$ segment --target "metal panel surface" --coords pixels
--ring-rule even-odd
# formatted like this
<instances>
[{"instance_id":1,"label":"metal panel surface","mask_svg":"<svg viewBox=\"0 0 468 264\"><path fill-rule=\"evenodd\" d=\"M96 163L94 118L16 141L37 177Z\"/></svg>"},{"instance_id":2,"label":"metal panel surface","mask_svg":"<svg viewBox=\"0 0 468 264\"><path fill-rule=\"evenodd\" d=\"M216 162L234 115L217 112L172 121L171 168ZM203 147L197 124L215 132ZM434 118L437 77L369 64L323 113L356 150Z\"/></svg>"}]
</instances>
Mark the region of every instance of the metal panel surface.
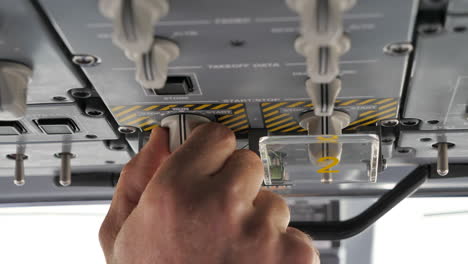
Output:
<instances>
[{"instance_id":1,"label":"metal panel surface","mask_svg":"<svg viewBox=\"0 0 468 264\"><path fill-rule=\"evenodd\" d=\"M250 126L254 128L264 127L260 109L260 102L273 102L310 100L305 92L305 59L296 53L293 46L298 33L298 17L288 9L284 1L216 0L189 1L171 0L171 13L156 26L156 35L174 39L181 47L181 56L170 65L170 75L190 75L195 83L195 91L187 96L159 96L137 85L134 78L135 71L133 63L125 58L121 50L111 44L112 24L98 13L96 1L92 0L75 1L71 0L40 0L42 4L68 44L73 53L92 54L102 59L100 66L84 69L87 75L107 105L111 107L140 105L167 104L246 103ZM355 8L345 15L346 30L352 39L352 50L342 58L341 64L344 87L338 99L400 98L408 56L391 56L383 53L385 46L391 43L411 41L417 1L400 0L396 1L359 0ZM357 117L359 107L351 103L346 109ZM238 41L244 45L231 45L231 41ZM398 114L395 109L392 116Z\"/></svg>"},{"instance_id":2,"label":"metal panel surface","mask_svg":"<svg viewBox=\"0 0 468 264\"><path fill-rule=\"evenodd\" d=\"M107 168L111 168L128 162L130 156L127 151L117 151L108 149L103 141L93 141L89 142L57 143L35 144L25 144L20 146L28 157L24 162L26 179L28 176L53 175L57 175L61 164L61 160L55 156L56 153L67 152L73 153L75 157L71 161L72 171L81 170L88 170L93 168L97 171ZM13 154L17 152L18 145L2 145L0 149L0 177L13 177L14 173L15 161L7 158L7 154ZM96 166L101 166L97 170Z\"/></svg>"},{"instance_id":3,"label":"metal panel surface","mask_svg":"<svg viewBox=\"0 0 468 264\"><path fill-rule=\"evenodd\" d=\"M0 4L0 60L9 60L18 62L27 65L33 69L33 78L28 90L28 98L27 102L30 104L43 103L54 103L53 96L59 96L66 97L70 102L74 99L66 94L68 90L74 88L79 88L84 86L83 82L77 76L68 60L47 27L42 18L36 11L31 1L23 0L2 0Z\"/></svg>"},{"instance_id":4,"label":"metal panel surface","mask_svg":"<svg viewBox=\"0 0 468 264\"><path fill-rule=\"evenodd\" d=\"M4 144L21 143L30 142L28 143L41 142L58 142L85 141L108 140L118 139L118 136L105 117L92 117L84 115L77 105L72 103L60 104L51 104L29 105L27 111L26 117L19 121L26 130L26 133L18 136L0 135L0 145ZM34 121L42 118L70 118L75 122L79 129L76 133L63 135L48 135L42 132Z\"/></svg>"},{"instance_id":5,"label":"metal panel surface","mask_svg":"<svg viewBox=\"0 0 468 264\"><path fill-rule=\"evenodd\" d=\"M467 114L468 98L468 54L459 48L468 46L468 34L462 33L452 32L445 30L437 34L420 36L417 41L418 45L416 54L414 72L405 107L404 117L409 118L416 118L423 121L422 129L464 129L468 128Z\"/></svg>"}]
</instances>

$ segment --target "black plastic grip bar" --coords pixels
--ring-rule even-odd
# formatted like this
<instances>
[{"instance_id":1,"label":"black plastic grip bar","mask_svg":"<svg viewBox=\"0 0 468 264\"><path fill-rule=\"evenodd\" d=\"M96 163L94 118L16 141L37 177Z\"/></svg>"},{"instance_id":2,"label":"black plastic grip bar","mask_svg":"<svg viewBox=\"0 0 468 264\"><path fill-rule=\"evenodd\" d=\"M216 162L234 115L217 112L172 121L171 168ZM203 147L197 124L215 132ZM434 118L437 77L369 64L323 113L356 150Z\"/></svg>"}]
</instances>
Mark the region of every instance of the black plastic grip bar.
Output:
<instances>
[{"instance_id":1,"label":"black plastic grip bar","mask_svg":"<svg viewBox=\"0 0 468 264\"><path fill-rule=\"evenodd\" d=\"M340 240L352 237L360 233L376 222L381 217L406 198L411 195L425 182L429 175L429 166L420 166L402 180L391 190L386 193L367 209L360 214L347 220L341 221L313 222L291 222L290 226L294 227L312 236L314 240Z\"/></svg>"}]
</instances>

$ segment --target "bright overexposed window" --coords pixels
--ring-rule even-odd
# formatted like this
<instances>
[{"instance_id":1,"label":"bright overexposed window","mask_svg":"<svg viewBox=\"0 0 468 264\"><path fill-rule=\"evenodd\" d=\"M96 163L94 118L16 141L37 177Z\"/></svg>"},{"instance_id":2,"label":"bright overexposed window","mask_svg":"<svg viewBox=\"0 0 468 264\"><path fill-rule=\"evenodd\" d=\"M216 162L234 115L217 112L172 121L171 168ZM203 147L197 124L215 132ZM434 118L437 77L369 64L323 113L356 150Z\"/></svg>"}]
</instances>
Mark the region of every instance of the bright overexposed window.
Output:
<instances>
[{"instance_id":1,"label":"bright overexposed window","mask_svg":"<svg viewBox=\"0 0 468 264\"><path fill-rule=\"evenodd\" d=\"M405 200L380 220L375 228L373 251L373 264L413 264L417 263L432 264L450 263L451 264L468 264L468 198L414 198Z\"/></svg>"},{"instance_id":2,"label":"bright overexposed window","mask_svg":"<svg viewBox=\"0 0 468 264\"><path fill-rule=\"evenodd\" d=\"M33 263L56 264L104 264L105 262L100 246L98 236L99 227L110 205L73 205L71 206L18 207L0 208L0 264L29 264Z\"/></svg>"}]
</instances>

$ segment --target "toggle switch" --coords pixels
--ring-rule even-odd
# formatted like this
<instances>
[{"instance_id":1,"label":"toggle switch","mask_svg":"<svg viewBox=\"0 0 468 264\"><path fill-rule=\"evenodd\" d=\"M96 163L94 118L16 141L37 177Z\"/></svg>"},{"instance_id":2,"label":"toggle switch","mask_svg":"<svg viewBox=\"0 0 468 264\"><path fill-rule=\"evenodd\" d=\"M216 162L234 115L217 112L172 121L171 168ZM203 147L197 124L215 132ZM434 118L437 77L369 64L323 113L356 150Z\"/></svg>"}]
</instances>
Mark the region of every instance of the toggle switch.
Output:
<instances>
[{"instance_id":1,"label":"toggle switch","mask_svg":"<svg viewBox=\"0 0 468 264\"><path fill-rule=\"evenodd\" d=\"M24 117L27 109L27 89L32 77L32 70L26 66L14 62L0 61L0 120L10 121L11 120L18 120Z\"/></svg>"},{"instance_id":2,"label":"toggle switch","mask_svg":"<svg viewBox=\"0 0 468 264\"><path fill-rule=\"evenodd\" d=\"M449 172L449 164L448 155L449 143L438 143L437 146L438 151L437 166L437 173L441 176L446 176Z\"/></svg>"},{"instance_id":3,"label":"toggle switch","mask_svg":"<svg viewBox=\"0 0 468 264\"><path fill-rule=\"evenodd\" d=\"M63 187L68 186L70 185L72 181L71 176L71 159L75 156L71 153L67 152L63 152L55 155L56 157L61 159L61 164L59 176L59 181L60 185L65 186Z\"/></svg>"},{"instance_id":4,"label":"toggle switch","mask_svg":"<svg viewBox=\"0 0 468 264\"><path fill-rule=\"evenodd\" d=\"M167 0L100 0L99 7L103 15L113 20L114 27L113 42L124 51L128 56L133 57L149 51L153 43L154 33L154 27L160 19L168 14L169 10L169 4Z\"/></svg>"},{"instance_id":5,"label":"toggle switch","mask_svg":"<svg viewBox=\"0 0 468 264\"><path fill-rule=\"evenodd\" d=\"M295 48L298 53L306 57L307 71L310 78L317 83L327 83L333 81L339 74L339 57L349 51L351 45L349 37L345 35L342 35L339 42L335 45L321 46L307 41L302 36L296 39Z\"/></svg>"},{"instance_id":6,"label":"toggle switch","mask_svg":"<svg viewBox=\"0 0 468 264\"><path fill-rule=\"evenodd\" d=\"M136 65L136 79L139 84L148 89L160 89L165 86L168 74L168 65L180 55L180 51L178 45L171 41L164 39L156 39L150 51L136 57L135 61Z\"/></svg>"},{"instance_id":7,"label":"toggle switch","mask_svg":"<svg viewBox=\"0 0 468 264\"><path fill-rule=\"evenodd\" d=\"M311 99L314 106L315 115L320 116L332 116L337 96L341 90L341 79L335 79L330 83L314 83L310 78L306 83L306 90Z\"/></svg>"},{"instance_id":8,"label":"toggle switch","mask_svg":"<svg viewBox=\"0 0 468 264\"><path fill-rule=\"evenodd\" d=\"M194 114L176 114L178 115L173 115L165 117L161 122L161 127L169 128L170 144L170 150L171 152L175 151L178 147L184 143L194 128L201 124L211 122L211 120L203 116L198 115Z\"/></svg>"},{"instance_id":9,"label":"toggle switch","mask_svg":"<svg viewBox=\"0 0 468 264\"><path fill-rule=\"evenodd\" d=\"M355 5L356 0L287 0L287 5L291 9L299 14L301 23L301 33L307 41L317 45L332 45L337 42L343 33L343 13L351 8Z\"/></svg>"}]
</instances>

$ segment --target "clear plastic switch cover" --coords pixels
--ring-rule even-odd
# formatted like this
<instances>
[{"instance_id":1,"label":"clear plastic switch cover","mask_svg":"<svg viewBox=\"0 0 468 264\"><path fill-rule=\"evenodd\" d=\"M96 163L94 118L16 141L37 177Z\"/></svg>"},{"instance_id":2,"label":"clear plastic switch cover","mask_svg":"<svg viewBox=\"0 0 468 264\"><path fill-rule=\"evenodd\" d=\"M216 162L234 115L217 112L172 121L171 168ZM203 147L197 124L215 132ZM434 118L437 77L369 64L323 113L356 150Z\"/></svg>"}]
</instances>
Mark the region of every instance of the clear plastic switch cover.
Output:
<instances>
[{"instance_id":1,"label":"clear plastic switch cover","mask_svg":"<svg viewBox=\"0 0 468 264\"><path fill-rule=\"evenodd\" d=\"M276 136L264 137L260 139L260 153L265 169L265 185L282 189L293 189L297 188L301 189L309 184L332 183L360 183L377 182L379 155L379 140L378 136L371 134L346 134L344 135L325 135L303 136Z\"/></svg>"}]
</instances>

